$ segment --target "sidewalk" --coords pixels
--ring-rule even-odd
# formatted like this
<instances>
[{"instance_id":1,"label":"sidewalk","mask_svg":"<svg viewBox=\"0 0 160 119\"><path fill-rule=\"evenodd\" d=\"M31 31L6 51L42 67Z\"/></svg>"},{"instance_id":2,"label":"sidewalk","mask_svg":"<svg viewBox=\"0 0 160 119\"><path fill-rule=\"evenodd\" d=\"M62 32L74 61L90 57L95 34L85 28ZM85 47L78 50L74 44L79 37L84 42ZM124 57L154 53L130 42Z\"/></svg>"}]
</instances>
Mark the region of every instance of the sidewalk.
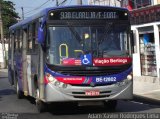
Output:
<instances>
[{"instance_id":1,"label":"sidewalk","mask_svg":"<svg viewBox=\"0 0 160 119\"><path fill-rule=\"evenodd\" d=\"M159 79L155 77L150 77L143 76L139 77L134 77L133 82L133 90L134 96L135 98L144 99L147 101L154 101L160 103L160 79Z\"/></svg>"},{"instance_id":2,"label":"sidewalk","mask_svg":"<svg viewBox=\"0 0 160 119\"><path fill-rule=\"evenodd\" d=\"M8 76L8 69L0 69L0 78L7 78Z\"/></svg>"}]
</instances>

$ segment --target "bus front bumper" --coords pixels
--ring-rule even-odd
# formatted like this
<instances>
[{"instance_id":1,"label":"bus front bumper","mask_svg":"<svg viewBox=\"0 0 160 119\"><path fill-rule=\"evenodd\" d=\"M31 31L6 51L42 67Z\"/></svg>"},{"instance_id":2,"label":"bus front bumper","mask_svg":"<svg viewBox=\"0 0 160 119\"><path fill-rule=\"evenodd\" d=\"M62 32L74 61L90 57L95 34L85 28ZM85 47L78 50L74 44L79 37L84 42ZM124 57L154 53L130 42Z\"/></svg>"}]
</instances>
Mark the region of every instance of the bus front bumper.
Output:
<instances>
[{"instance_id":1,"label":"bus front bumper","mask_svg":"<svg viewBox=\"0 0 160 119\"><path fill-rule=\"evenodd\" d=\"M49 83L47 84L45 88L45 97L44 101L47 102L59 102L76 101L92 101L97 100L95 101L106 100L110 100L127 99L132 99L133 95L133 82L131 81L127 81L127 83L121 84L118 83L110 85L102 86L91 87L83 86L75 86L69 85L65 88L58 86L60 87L53 85L55 84ZM99 95L95 96L90 96L86 95L86 91L99 91Z\"/></svg>"}]
</instances>

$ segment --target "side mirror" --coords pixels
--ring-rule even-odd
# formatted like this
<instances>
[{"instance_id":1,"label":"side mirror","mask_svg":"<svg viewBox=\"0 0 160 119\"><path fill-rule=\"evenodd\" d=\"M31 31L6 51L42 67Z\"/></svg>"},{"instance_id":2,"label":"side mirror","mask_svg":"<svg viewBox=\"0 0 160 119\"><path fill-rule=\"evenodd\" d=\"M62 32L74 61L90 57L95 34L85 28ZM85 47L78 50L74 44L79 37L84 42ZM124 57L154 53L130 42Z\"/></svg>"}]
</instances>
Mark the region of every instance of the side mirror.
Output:
<instances>
[{"instance_id":1,"label":"side mirror","mask_svg":"<svg viewBox=\"0 0 160 119\"><path fill-rule=\"evenodd\" d=\"M45 40L44 36L44 32L43 28L39 27L38 30L38 43L42 44L44 41Z\"/></svg>"}]
</instances>

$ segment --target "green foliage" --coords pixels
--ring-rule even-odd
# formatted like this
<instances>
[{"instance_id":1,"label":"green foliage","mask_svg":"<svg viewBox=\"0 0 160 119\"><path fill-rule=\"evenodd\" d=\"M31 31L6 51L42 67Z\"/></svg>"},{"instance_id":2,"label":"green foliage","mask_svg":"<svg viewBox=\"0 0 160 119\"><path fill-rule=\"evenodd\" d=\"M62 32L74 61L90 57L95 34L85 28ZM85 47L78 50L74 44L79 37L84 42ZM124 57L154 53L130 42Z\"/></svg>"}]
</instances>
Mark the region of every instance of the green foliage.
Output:
<instances>
[{"instance_id":1,"label":"green foliage","mask_svg":"<svg viewBox=\"0 0 160 119\"><path fill-rule=\"evenodd\" d=\"M4 31L4 35L6 38L9 31L9 27L14 24L17 23L17 19L19 18L18 13L15 12L15 7L14 9L15 4L13 2L9 1L0 0L1 8L2 18Z\"/></svg>"}]
</instances>

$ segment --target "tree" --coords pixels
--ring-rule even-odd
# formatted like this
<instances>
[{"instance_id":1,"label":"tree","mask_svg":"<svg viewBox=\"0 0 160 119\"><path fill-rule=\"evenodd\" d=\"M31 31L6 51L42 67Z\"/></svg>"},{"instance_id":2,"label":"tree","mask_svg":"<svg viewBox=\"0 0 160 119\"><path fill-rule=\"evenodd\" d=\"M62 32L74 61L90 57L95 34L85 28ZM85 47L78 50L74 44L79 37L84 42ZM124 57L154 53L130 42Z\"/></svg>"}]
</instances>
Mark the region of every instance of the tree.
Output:
<instances>
[{"instance_id":1,"label":"tree","mask_svg":"<svg viewBox=\"0 0 160 119\"><path fill-rule=\"evenodd\" d=\"M2 68L6 68L6 60L7 62L6 57L7 56L6 53L5 42L4 37L7 38L7 36L10 36L6 34L10 33L9 32L9 27L12 25L17 22L17 18L19 18L17 12L16 14L13 2L9 1L0 0L0 43L2 43L2 53L4 62L2 62L3 66L2 64Z\"/></svg>"},{"instance_id":2,"label":"tree","mask_svg":"<svg viewBox=\"0 0 160 119\"><path fill-rule=\"evenodd\" d=\"M15 4L13 2L9 1L0 0L0 3L2 7L1 10L2 15L3 27L4 33L4 37L5 37L9 36L7 35L9 32L9 27L14 24L18 22L17 19L21 17L18 16L18 13L15 12L15 7L14 9Z\"/></svg>"}]
</instances>

